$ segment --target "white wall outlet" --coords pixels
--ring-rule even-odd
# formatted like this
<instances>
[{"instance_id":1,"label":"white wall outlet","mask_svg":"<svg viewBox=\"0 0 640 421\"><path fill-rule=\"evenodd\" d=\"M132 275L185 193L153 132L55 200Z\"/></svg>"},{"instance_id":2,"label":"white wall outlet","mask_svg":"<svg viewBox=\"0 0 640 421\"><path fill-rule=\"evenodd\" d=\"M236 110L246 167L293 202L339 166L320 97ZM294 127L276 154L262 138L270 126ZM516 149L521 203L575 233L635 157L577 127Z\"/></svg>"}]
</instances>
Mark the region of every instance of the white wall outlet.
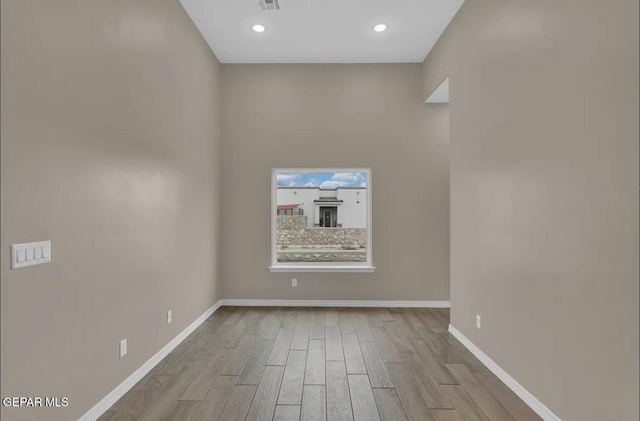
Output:
<instances>
[{"instance_id":1,"label":"white wall outlet","mask_svg":"<svg viewBox=\"0 0 640 421\"><path fill-rule=\"evenodd\" d=\"M125 338L119 342L119 354L120 358L124 357L127 353L127 339Z\"/></svg>"},{"instance_id":2,"label":"white wall outlet","mask_svg":"<svg viewBox=\"0 0 640 421\"><path fill-rule=\"evenodd\" d=\"M482 320L480 315L476 315L476 326L479 330L480 329L482 324Z\"/></svg>"},{"instance_id":3,"label":"white wall outlet","mask_svg":"<svg viewBox=\"0 0 640 421\"><path fill-rule=\"evenodd\" d=\"M170 324L172 321L172 310L169 310L167 313L167 324Z\"/></svg>"},{"instance_id":4,"label":"white wall outlet","mask_svg":"<svg viewBox=\"0 0 640 421\"><path fill-rule=\"evenodd\" d=\"M292 287L297 287L298 283L297 282L297 278L293 278L292 277L291 282Z\"/></svg>"}]
</instances>

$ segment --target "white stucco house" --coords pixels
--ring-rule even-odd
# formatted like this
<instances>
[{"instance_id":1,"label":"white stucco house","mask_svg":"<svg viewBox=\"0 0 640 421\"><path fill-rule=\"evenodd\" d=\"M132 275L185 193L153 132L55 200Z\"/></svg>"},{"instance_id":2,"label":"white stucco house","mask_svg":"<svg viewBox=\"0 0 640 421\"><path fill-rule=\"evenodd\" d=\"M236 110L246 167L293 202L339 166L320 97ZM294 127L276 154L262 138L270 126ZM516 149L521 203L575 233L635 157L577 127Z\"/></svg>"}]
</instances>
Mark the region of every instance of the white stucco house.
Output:
<instances>
[{"instance_id":1,"label":"white stucco house","mask_svg":"<svg viewBox=\"0 0 640 421\"><path fill-rule=\"evenodd\" d=\"M366 228L367 208L367 189L358 187L339 187L335 189L322 189L318 187L277 187L276 197L277 201L277 215L307 215L307 227L332 227L355 228Z\"/></svg>"}]
</instances>

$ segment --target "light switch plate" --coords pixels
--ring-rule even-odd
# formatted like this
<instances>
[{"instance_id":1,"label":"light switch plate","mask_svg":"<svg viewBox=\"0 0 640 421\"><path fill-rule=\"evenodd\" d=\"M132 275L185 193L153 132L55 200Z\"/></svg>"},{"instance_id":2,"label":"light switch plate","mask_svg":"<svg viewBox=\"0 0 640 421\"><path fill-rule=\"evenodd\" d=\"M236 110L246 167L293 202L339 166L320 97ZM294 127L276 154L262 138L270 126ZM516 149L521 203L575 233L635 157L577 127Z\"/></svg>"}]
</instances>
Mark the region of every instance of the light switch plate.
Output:
<instances>
[{"instance_id":1,"label":"light switch plate","mask_svg":"<svg viewBox=\"0 0 640 421\"><path fill-rule=\"evenodd\" d=\"M16 269L36 265L47 263L51 262L51 241L41 241L37 242L13 244L11 244L11 268Z\"/></svg>"}]
</instances>

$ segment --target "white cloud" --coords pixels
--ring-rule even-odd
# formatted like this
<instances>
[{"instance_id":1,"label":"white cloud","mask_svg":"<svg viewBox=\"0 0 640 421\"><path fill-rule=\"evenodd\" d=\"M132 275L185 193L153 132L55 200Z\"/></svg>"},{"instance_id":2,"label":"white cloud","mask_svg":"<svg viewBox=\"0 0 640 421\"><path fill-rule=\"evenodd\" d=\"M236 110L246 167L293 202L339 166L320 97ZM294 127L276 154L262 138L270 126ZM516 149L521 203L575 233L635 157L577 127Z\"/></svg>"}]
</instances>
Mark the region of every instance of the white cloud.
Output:
<instances>
[{"instance_id":1,"label":"white cloud","mask_svg":"<svg viewBox=\"0 0 640 421\"><path fill-rule=\"evenodd\" d=\"M298 187L302 186L307 187L319 187L325 189L334 189L340 187L366 187L366 177L365 173L355 172L338 172L331 174L331 178L321 183L316 176L309 179L309 174L305 173L294 173L284 172L276 174L276 178L277 186L284 187Z\"/></svg>"},{"instance_id":2,"label":"white cloud","mask_svg":"<svg viewBox=\"0 0 640 421\"><path fill-rule=\"evenodd\" d=\"M345 181L344 181L327 180L320 184L320 188L325 189L334 189L338 187L345 187L349 184Z\"/></svg>"},{"instance_id":3,"label":"white cloud","mask_svg":"<svg viewBox=\"0 0 640 421\"><path fill-rule=\"evenodd\" d=\"M278 186L291 186L295 185L296 181L296 179L300 177L300 174L284 173L279 173L277 174L276 175L276 181Z\"/></svg>"},{"instance_id":4,"label":"white cloud","mask_svg":"<svg viewBox=\"0 0 640 421\"><path fill-rule=\"evenodd\" d=\"M341 181L349 183L355 183L359 181L361 182L364 178L363 174L361 173L350 173L345 172L341 173L335 173L332 177L331 179L337 181Z\"/></svg>"},{"instance_id":5,"label":"white cloud","mask_svg":"<svg viewBox=\"0 0 640 421\"><path fill-rule=\"evenodd\" d=\"M334 189L340 187L366 187L366 181L364 173L339 172L332 175L331 179L324 182L320 185L321 188L326 189Z\"/></svg>"}]
</instances>

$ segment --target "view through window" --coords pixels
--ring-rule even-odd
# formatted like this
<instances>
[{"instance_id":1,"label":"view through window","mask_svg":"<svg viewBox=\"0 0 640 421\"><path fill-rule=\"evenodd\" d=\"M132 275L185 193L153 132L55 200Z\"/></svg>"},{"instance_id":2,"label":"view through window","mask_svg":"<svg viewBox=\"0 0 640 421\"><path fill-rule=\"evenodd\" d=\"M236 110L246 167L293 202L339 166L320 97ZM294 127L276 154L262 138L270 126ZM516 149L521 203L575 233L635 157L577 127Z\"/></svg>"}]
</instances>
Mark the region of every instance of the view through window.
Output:
<instances>
[{"instance_id":1,"label":"view through window","mask_svg":"<svg viewBox=\"0 0 640 421\"><path fill-rule=\"evenodd\" d=\"M369 239L369 171L364 169L352 170L274 170L275 203L274 258L276 264L330 264L337 265L370 264Z\"/></svg>"}]
</instances>

